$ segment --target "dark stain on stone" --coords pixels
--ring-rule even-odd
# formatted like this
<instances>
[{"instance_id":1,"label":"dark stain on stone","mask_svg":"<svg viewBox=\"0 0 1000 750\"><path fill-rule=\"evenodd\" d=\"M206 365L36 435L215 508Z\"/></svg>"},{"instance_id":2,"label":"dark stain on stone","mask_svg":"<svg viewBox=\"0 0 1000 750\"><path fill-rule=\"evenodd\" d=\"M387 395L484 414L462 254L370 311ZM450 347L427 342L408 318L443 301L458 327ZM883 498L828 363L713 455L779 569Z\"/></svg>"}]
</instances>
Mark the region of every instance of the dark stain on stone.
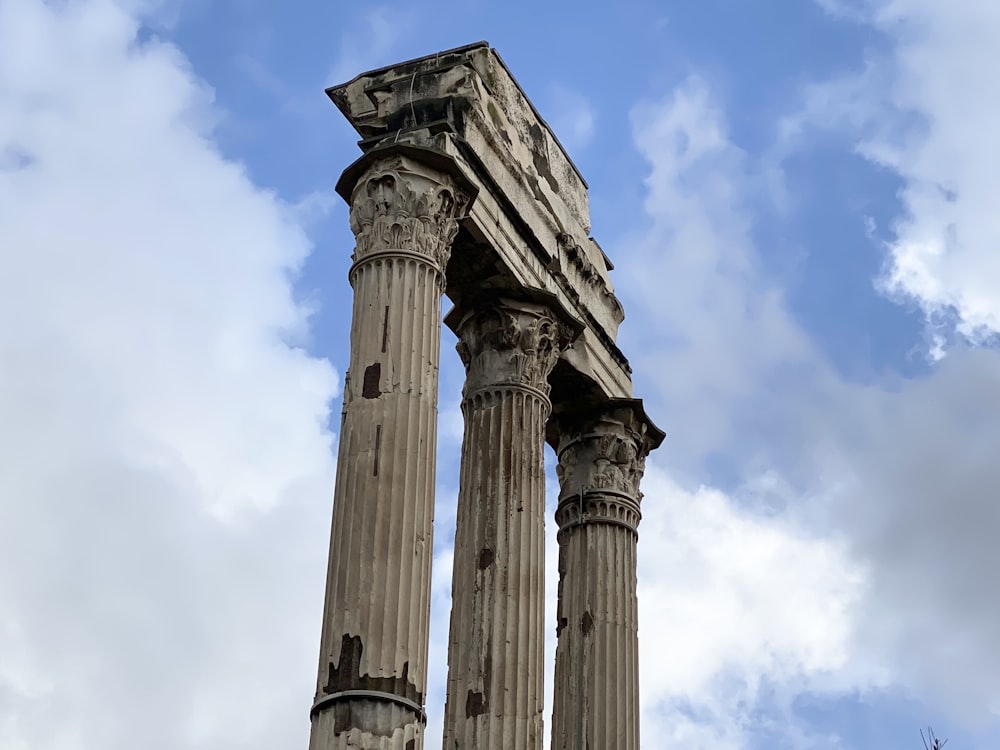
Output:
<instances>
[{"instance_id":1,"label":"dark stain on stone","mask_svg":"<svg viewBox=\"0 0 1000 750\"><path fill-rule=\"evenodd\" d=\"M562 630L568 625L568 621L566 617L559 617L557 621L557 626L556 631L557 637L560 635Z\"/></svg>"},{"instance_id":2,"label":"dark stain on stone","mask_svg":"<svg viewBox=\"0 0 1000 750\"><path fill-rule=\"evenodd\" d=\"M402 84L406 90L398 92L406 102L403 106L387 115L383 126L378 129L380 133L388 134L426 128L433 134L440 132L464 132L466 118L472 106L471 99L458 93L443 97L429 97L425 95L430 91L414 91L414 96L410 97L409 86L410 80L408 76Z\"/></svg>"},{"instance_id":3,"label":"dark stain on stone","mask_svg":"<svg viewBox=\"0 0 1000 750\"><path fill-rule=\"evenodd\" d=\"M544 155L547 150L547 144L540 126L534 123L529 130L530 135L534 143L534 148L531 149L533 163L539 175L545 179L554 193L558 194L560 192L559 183L551 172L548 162Z\"/></svg>"},{"instance_id":4,"label":"dark stain on stone","mask_svg":"<svg viewBox=\"0 0 1000 750\"><path fill-rule=\"evenodd\" d=\"M586 611L581 619L581 630L584 636L589 635L593 628L593 618L590 612Z\"/></svg>"},{"instance_id":5,"label":"dark stain on stone","mask_svg":"<svg viewBox=\"0 0 1000 750\"><path fill-rule=\"evenodd\" d=\"M495 127L507 144L512 147L513 145L512 141L504 125L498 109L493 101L491 99L488 103L487 108L488 113Z\"/></svg>"},{"instance_id":6,"label":"dark stain on stone","mask_svg":"<svg viewBox=\"0 0 1000 750\"><path fill-rule=\"evenodd\" d=\"M545 194L540 189L537 181L529 178L529 187L537 200L541 203L555 216L555 210Z\"/></svg>"},{"instance_id":7,"label":"dark stain on stone","mask_svg":"<svg viewBox=\"0 0 1000 750\"><path fill-rule=\"evenodd\" d=\"M354 676L359 675L361 657L363 653L363 645L361 637L343 634L341 653L337 664L330 663L328 684L325 688L326 693L332 693L357 687L356 683L359 678Z\"/></svg>"},{"instance_id":8,"label":"dark stain on stone","mask_svg":"<svg viewBox=\"0 0 1000 750\"><path fill-rule=\"evenodd\" d=\"M328 681L323 689L326 694L352 690L367 690L388 693L405 698L419 705L423 705L423 697L408 677L409 662L404 662L400 676L376 677L361 673L361 659L364 647L361 637L343 634L341 653L337 664L329 663Z\"/></svg>"},{"instance_id":9,"label":"dark stain on stone","mask_svg":"<svg viewBox=\"0 0 1000 750\"><path fill-rule=\"evenodd\" d=\"M481 692L469 690L467 694L466 709L466 714L467 718L472 718L486 713L489 706L490 697L489 692L492 679L492 659L490 653L491 644L488 641L485 645L486 653L481 674L484 687L484 691Z\"/></svg>"},{"instance_id":10,"label":"dark stain on stone","mask_svg":"<svg viewBox=\"0 0 1000 750\"><path fill-rule=\"evenodd\" d=\"M493 550L485 546L481 551L478 561L478 566L479 570L484 570L494 563L495 555Z\"/></svg>"},{"instance_id":11,"label":"dark stain on stone","mask_svg":"<svg viewBox=\"0 0 1000 750\"><path fill-rule=\"evenodd\" d=\"M466 714L467 718L472 718L486 713L487 708L485 698L483 692L476 692L469 690L467 695L466 710Z\"/></svg>"},{"instance_id":12,"label":"dark stain on stone","mask_svg":"<svg viewBox=\"0 0 1000 750\"><path fill-rule=\"evenodd\" d=\"M389 318L390 306L386 304L384 312L383 328L381 349L382 353L386 353L389 331Z\"/></svg>"},{"instance_id":13,"label":"dark stain on stone","mask_svg":"<svg viewBox=\"0 0 1000 750\"><path fill-rule=\"evenodd\" d=\"M334 720L334 730L335 734L341 734L349 732L355 723L352 708L352 704L347 702L338 703L333 706Z\"/></svg>"},{"instance_id":14,"label":"dark stain on stone","mask_svg":"<svg viewBox=\"0 0 1000 750\"><path fill-rule=\"evenodd\" d=\"M374 399L379 397L380 393L381 365L378 361L367 367L364 374L362 392L362 396L367 399Z\"/></svg>"}]
</instances>

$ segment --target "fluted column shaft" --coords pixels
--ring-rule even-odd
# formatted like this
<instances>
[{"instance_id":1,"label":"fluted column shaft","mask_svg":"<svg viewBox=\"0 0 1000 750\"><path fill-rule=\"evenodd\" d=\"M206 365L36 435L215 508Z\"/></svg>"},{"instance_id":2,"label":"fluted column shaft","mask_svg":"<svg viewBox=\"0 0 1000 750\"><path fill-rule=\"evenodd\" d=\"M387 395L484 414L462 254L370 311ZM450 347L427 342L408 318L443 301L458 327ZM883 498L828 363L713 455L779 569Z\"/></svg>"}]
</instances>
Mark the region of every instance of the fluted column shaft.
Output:
<instances>
[{"instance_id":1,"label":"fluted column shaft","mask_svg":"<svg viewBox=\"0 0 1000 750\"><path fill-rule=\"evenodd\" d=\"M431 575L441 297L444 286L444 269L465 199L446 176L399 155L376 161L354 187L350 217L357 244L350 279L354 292L349 373L345 385L316 701L313 706L310 750L419 750L423 745Z\"/></svg>"},{"instance_id":2,"label":"fluted column shaft","mask_svg":"<svg viewBox=\"0 0 1000 750\"><path fill-rule=\"evenodd\" d=\"M639 749L638 640L636 546L640 499L639 484L648 447L642 428L627 409L608 410L598 418L580 422L562 432L559 442L557 474L560 480L560 500L555 519L559 527L559 579L552 750L590 750L594 748Z\"/></svg>"},{"instance_id":3,"label":"fluted column shaft","mask_svg":"<svg viewBox=\"0 0 1000 750\"><path fill-rule=\"evenodd\" d=\"M550 411L547 378L566 339L565 331L545 307L504 303L468 316L458 325L459 352L468 370L462 405L465 423L457 516L443 747L452 750L540 750L543 739L544 607L544 426Z\"/></svg>"}]
</instances>

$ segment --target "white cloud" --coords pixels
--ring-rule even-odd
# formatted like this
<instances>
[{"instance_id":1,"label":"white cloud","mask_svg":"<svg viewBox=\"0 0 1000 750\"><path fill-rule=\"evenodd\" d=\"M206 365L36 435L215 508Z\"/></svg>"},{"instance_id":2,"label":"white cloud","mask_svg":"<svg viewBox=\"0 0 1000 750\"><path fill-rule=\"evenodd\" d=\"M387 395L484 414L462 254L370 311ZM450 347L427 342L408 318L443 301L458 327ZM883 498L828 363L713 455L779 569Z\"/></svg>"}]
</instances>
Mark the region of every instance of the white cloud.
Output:
<instances>
[{"instance_id":1,"label":"white cloud","mask_svg":"<svg viewBox=\"0 0 1000 750\"><path fill-rule=\"evenodd\" d=\"M212 141L213 97L174 47L157 41L137 42L138 18L111 0L49 4L34 0L0 0L0 241L0 359L0 455L0 746L7 748L132 748L200 748L273 747L304 743L314 670L332 477L331 437L325 425L337 384L331 366L298 348L308 334L307 310L293 298L291 279L311 248L293 208L255 187L238 164L224 161Z\"/></svg>"},{"instance_id":2,"label":"white cloud","mask_svg":"<svg viewBox=\"0 0 1000 750\"><path fill-rule=\"evenodd\" d=\"M865 571L850 559L843 541L809 534L785 516L760 515L740 507L736 500L708 487L686 492L653 464L644 481L644 519L640 528L640 600L641 688L645 745L663 744L663 736L694 750L747 746L748 736L761 728L752 719L767 688L789 694L867 683L869 676L858 671L851 682L838 675L854 668L849 663L855 619L865 591Z\"/></svg>"},{"instance_id":3,"label":"white cloud","mask_svg":"<svg viewBox=\"0 0 1000 750\"><path fill-rule=\"evenodd\" d=\"M993 634L1000 630L1000 614L984 587L999 561L994 559L1000 519L994 508L997 482L994 457L1000 448L996 409L1000 358L990 351L969 351L967 345L987 344L1000 329L1000 303L994 291L1000 281L1000 221L994 206L998 183L989 155L1000 151L1000 115L992 73L1000 62L994 39L1000 34L1000 8L988 3L943 4L922 0L851 3L849 17L879 29L888 48L868 50L862 71L809 89L804 109L785 123L784 134L799 139L798 148L809 147L802 136L808 128L826 128L849 139L858 153L901 177L900 209L887 244L887 265L880 283L888 293L919 303L928 322L929 357L941 361L925 379L898 385L892 392L853 390L844 422L852 425L842 441L841 483L834 521L852 539L852 554L871 570L871 595L858 624L859 658L878 658L910 693L935 703L967 725L997 723L1000 677Z\"/></svg>"},{"instance_id":4,"label":"white cloud","mask_svg":"<svg viewBox=\"0 0 1000 750\"><path fill-rule=\"evenodd\" d=\"M1000 106L995 95L995 71L1000 62L996 41L1000 33L1000 7L992 3L941 3L930 0L871 0L850 4L849 18L870 23L885 34L890 50L871 53L864 72L814 89L812 123L846 129L858 139L858 151L877 164L895 171L903 181L900 214L892 228L894 236L888 244L888 264L881 282L886 292L915 300L923 309L933 330L932 345L938 349L955 334L972 343L983 343L1000 332L1000 303L994 291L1000 281L1000 214L995 210L996 176L990 155L1000 151ZM836 2L833 11L844 10Z\"/></svg>"},{"instance_id":5,"label":"white cloud","mask_svg":"<svg viewBox=\"0 0 1000 750\"><path fill-rule=\"evenodd\" d=\"M812 737L786 707L805 690L833 694L878 686L928 702L964 722L989 722L999 673L986 635L1000 627L993 605L975 595L991 560L1000 521L992 511L989 459L1000 447L1000 436L990 431L992 354L933 372L925 380L888 390L840 383L814 350L759 267L746 195L753 189L755 164L728 139L723 117L702 80L691 79L663 101L641 107L634 115L637 146L651 164L645 233L612 254L619 266L618 285L632 315L623 330L624 349L632 354L639 381L656 393L643 392L671 436L656 459L672 467L675 483L653 473L646 482L641 553L644 727L647 738L669 737L690 747L747 747L764 729L758 696L777 695L767 712L791 747L836 747L836 739ZM801 129L817 112L826 112L838 127L861 128L869 143L884 135L851 105L868 99L858 82L844 79L833 89L815 89L812 114L784 123L784 136L802 137ZM765 472L764 502L742 489L728 497L713 489L691 490L690 476L702 476L714 451L736 456L745 450ZM748 409L768 426L752 439L734 428ZM802 445L759 444L784 428ZM960 554L927 556L940 543ZM650 629L664 648L649 645Z\"/></svg>"},{"instance_id":6,"label":"white cloud","mask_svg":"<svg viewBox=\"0 0 1000 750\"><path fill-rule=\"evenodd\" d=\"M446 691L451 604L451 586L453 567L453 546L454 524L452 519L451 527L445 526L449 538L443 551L434 556L432 568L430 639L428 655L427 725L425 735L425 749L441 748ZM440 486L437 493L437 508L455 508L457 492L442 492ZM442 533L439 516L436 511L435 522L435 534Z\"/></svg>"},{"instance_id":7,"label":"white cloud","mask_svg":"<svg viewBox=\"0 0 1000 750\"><path fill-rule=\"evenodd\" d=\"M785 406L776 398L775 387L791 368L812 366L815 357L806 339L786 311L781 290L764 276L751 236L752 216L746 200L756 181L746 155L729 140L723 113L712 99L707 84L697 77L689 79L662 100L637 106L632 116L636 146L650 164L644 208L649 224L639 236L623 238L620 249L610 251L618 267L614 276L628 316L622 331L622 346L631 355L643 397L651 400L669 422L668 433L684 436L670 447L674 465L690 467L711 452L732 449L740 410L752 404L776 423Z\"/></svg>"},{"instance_id":8,"label":"white cloud","mask_svg":"<svg viewBox=\"0 0 1000 750\"><path fill-rule=\"evenodd\" d=\"M753 412L773 426L813 416L807 395L830 382L824 366L785 307L781 292L763 273L752 237L753 216L747 198L758 183L755 163L729 140L724 117L703 80L693 76L661 101L645 103L633 112L634 140L651 167L644 207L649 223L640 236L625 239L615 257L617 284L630 316L623 330L623 346L633 359L642 395L671 435L647 471L640 538L640 633L644 745L676 744L691 748L746 748L763 730L760 708L765 695L778 690L783 698L773 710L788 710L794 696L809 689L833 691L867 682L869 675L850 664L854 616L864 597L864 570L849 558L845 541L806 531L805 513L786 507L802 497L774 467L775 460L788 469L787 456L755 452L737 428L740 419ZM764 470L732 497L712 487L686 489L680 478L706 476L705 461L714 452L741 453ZM787 738L799 730L789 717L781 730ZM788 371L799 375L799 382L788 381ZM670 477L657 467L672 466Z\"/></svg>"}]
</instances>

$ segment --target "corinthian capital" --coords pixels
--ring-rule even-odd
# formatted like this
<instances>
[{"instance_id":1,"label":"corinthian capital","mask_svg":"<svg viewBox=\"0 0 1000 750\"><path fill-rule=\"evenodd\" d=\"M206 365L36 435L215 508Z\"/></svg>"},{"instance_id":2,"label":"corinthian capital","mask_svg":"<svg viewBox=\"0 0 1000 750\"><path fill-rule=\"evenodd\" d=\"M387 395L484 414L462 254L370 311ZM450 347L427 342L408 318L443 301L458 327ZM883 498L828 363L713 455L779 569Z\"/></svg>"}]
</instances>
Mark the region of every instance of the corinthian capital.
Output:
<instances>
[{"instance_id":1,"label":"corinthian capital","mask_svg":"<svg viewBox=\"0 0 1000 750\"><path fill-rule=\"evenodd\" d=\"M637 528L642 494L639 489L648 453L659 445L664 436L648 419L639 400L610 400L602 406L590 409L586 414L560 415L555 420L558 437L558 462L556 471L560 484L560 500L555 520L562 526L604 519L621 523L633 529Z\"/></svg>"},{"instance_id":2,"label":"corinthian capital","mask_svg":"<svg viewBox=\"0 0 1000 750\"><path fill-rule=\"evenodd\" d=\"M648 452L641 435L626 429L620 424L604 422L593 426L592 431L578 436L563 447L559 454L557 472L560 482L560 497L578 496L581 492L602 491L624 495L639 501L639 486L644 470L646 456Z\"/></svg>"},{"instance_id":3,"label":"corinthian capital","mask_svg":"<svg viewBox=\"0 0 1000 750\"><path fill-rule=\"evenodd\" d=\"M568 346L572 336L571 330L554 316L545 306L526 303L498 302L466 316L458 326L459 341L456 348L466 368L467 377L463 393L467 399L483 389L499 386L519 386L532 388L547 396L549 392L548 378L562 350Z\"/></svg>"},{"instance_id":4,"label":"corinthian capital","mask_svg":"<svg viewBox=\"0 0 1000 750\"><path fill-rule=\"evenodd\" d=\"M452 242L458 230L458 220L464 217L470 198L449 175L424 166L411 159L398 155L376 162L357 183L351 195L350 226L356 237L356 246L353 258L356 262L376 254L398 252L421 255L432 261L443 271L450 255Z\"/></svg>"}]
</instances>

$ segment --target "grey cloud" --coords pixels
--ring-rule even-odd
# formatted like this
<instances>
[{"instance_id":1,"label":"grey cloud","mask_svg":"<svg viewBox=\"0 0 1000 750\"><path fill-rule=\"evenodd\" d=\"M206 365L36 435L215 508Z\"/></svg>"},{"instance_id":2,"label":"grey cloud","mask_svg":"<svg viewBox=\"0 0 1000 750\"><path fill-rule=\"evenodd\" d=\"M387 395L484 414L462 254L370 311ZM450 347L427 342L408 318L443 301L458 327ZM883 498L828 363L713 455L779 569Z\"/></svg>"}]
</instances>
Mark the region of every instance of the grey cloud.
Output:
<instances>
[{"instance_id":1,"label":"grey cloud","mask_svg":"<svg viewBox=\"0 0 1000 750\"><path fill-rule=\"evenodd\" d=\"M1000 567L1000 412L1000 352L968 351L953 354L927 379L907 384L897 393L877 395L860 417L862 439L846 448L855 477L838 496L836 520L849 532L857 558L865 562L870 572L871 594L860 634L869 657L887 659L898 676L968 720L977 721L1000 708L1000 655L994 645L1000 628L1000 596L996 596L994 578Z\"/></svg>"}]
</instances>

